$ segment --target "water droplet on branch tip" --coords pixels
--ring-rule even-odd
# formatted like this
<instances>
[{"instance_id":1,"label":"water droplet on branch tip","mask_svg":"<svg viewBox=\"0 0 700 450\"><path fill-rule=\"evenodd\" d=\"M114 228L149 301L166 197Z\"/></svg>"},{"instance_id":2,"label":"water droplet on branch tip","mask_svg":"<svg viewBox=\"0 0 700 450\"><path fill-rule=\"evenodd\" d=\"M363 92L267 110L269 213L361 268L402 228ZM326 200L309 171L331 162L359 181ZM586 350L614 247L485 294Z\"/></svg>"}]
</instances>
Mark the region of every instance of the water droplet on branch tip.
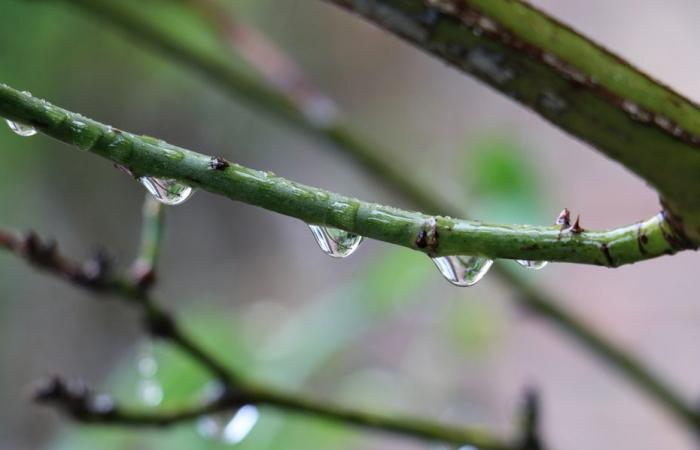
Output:
<instances>
[{"instance_id":1,"label":"water droplet on branch tip","mask_svg":"<svg viewBox=\"0 0 700 450\"><path fill-rule=\"evenodd\" d=\"M189 199L194 192L193 188L173 179L149 177L142 177L138 179L141 183L153 197L162 203L168 205L177 205L182 203Z\"/></svg>"},{"instance_id":2,"label":"water droplet on branch tip","mask_svg":"<svg viewBox=\"0 0 700 450\"><path fill-rule=\"evenodd\" d=\"M484 257L461 255L453 255L451 256L437 257L432 259L442 275L452 284L460 287L471 286L480 281L489 270L493 264L493 260Z\"/></svg>"},{"instance_id":3,"label":"water droplet on branch tip","mask_svg":"<svg viewBox=\"0 0 700 450\"><path fill-rule=\"evenodd\" d=\"M34 136L37 132L33 126L11 121L6 119L6 122L10 129L16 134L23 137L27 137Z\"/></svg>"},{"instance_id":4,"label":"water droplet on branch tip","mask_svg":"<svg viewBox=\"0 0 700 450\"><path fill-rule=\"evenodd\" d=\"M323 252L332 257L339 258L346 257L354 253L364 238L359 235L335 228L326 227L315 225L308 225L316 241Z\"/></svg>"}]
</instances>

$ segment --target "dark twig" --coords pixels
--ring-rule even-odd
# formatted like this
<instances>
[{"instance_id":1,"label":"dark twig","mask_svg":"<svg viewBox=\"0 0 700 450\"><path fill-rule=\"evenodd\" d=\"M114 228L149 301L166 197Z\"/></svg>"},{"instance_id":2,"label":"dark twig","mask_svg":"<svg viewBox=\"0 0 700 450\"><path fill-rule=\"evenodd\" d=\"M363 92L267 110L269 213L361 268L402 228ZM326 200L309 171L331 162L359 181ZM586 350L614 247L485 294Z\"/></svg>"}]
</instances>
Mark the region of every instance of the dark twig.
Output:
<instances>
[{"instance_id":1,"label":"dark twig","mask_svg":"<svg viewBox=\"0 0 700 450\"><path fill-rule=\"evenodd\" d=\"M234 371L228 368L191 338L182 330L174 317L162 309L138 286L118 278L108 278L102 277L97 285L99 292L112 295L142 309L145 315L145 327L151 335L169 342L210 371L225 388L222 396L206 404L193 406L175 411L150 412L132 411L119 407L107 397L97 395L83 383L68 383L55 376L45 381L35 390L34 397L39 402L56 406L76 420L85 423L142 427L167 426L189 421L216 411L233 410L245 404L268 405L293 412L415 438L459 445L472 445L485 450L520 450L514 446L491 436L479 430L465 427L455 427L420 419L388 416L355 410L308 399L303 395L284 392L265 386L251 384L242 380ZM81 265L59 254L56 245L36 244L41 242L34 233L27 244L11 232L0 231L0 246L13 252L33 265L45 268L47 272L67 280L79 287L95 290L95 286L84 283L80 270ZM37 252L25 250L28 244L46 250Z\"/></svg>"}]
</instances>

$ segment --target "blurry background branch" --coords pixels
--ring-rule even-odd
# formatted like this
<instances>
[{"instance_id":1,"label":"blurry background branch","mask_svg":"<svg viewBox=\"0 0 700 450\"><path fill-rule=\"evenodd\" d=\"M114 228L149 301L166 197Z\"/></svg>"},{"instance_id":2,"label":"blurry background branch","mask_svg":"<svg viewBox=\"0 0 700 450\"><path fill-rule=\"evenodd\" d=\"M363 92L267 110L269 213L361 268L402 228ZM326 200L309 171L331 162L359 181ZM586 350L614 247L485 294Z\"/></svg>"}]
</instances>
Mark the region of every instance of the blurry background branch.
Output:
<instances>
[{"instance_id":1,"label":"blurry background branch","mask_svg":"<svg viewBox=\"0 0 700 450\"><path fill-rule=\"evenodd\" d=\"M180 410L156 412L132 411L118 407L111 399L97 395L81 382L70 383L54 376L41 383L33 394L38 401L56 406L78 421L93 424L145 427L161 427L192 420L219 411L234 410L248 404L265 404L293 412L341 422L379 431L390 432L405 436L458 445L473 445L484 450L519 450L514 446L476 429L449 426L426 420L388 416L351 409L309 399L300 394L294 394L243 380L208 351L188 336L174 317L159 306L138 283L133 284L115 275L108 265L104 264L92 270L93 260L81 264L61 255L55 242L45 243L33 232L22 238L11 232L0 230L0 247L13 252L31 264L42 268L81 287L114 296L142 310L144 317L144 326L150 335L173 345L210 372L224 388L221 395L202 405L195 405ZM152 218L146 215L145 228L150 227ZM527 433L532 433L532 427L527 427Z\"/></svg>"}]
</instances>

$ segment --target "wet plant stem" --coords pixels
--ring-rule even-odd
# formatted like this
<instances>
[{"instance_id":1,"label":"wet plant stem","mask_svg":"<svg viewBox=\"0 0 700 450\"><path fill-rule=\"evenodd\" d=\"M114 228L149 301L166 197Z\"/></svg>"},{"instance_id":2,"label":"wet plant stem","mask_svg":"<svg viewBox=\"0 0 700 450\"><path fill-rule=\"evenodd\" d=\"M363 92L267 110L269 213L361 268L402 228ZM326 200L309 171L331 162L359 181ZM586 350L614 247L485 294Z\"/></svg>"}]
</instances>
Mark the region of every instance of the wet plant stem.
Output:
<instances>
[{"instance_id":1,"label":"wet plant stem","mask_svg":"<svg viewBox=\"0 0 700 450\"><path fill-rule=\"evenodd\" d=\"M179 63L193 70L220 87L222 91L244 101L261 110L315 136L323 138L344 154L354 160L370 174L425 212L458 216L464 213L461 207L456 207L430 191L426 185L406 174L401 165L390 162L381 156L388 153L361 138L339 122L319 123L312 120L282 93L245 74L237 68L203 54L187 44L160 31L143 19L106 0L64 0L76 5ZM678 393L642 363L615 345L570 312L558 305L557 301L501 265L495 265L491 272L513 290L516 302L560 329L624 376L692 430L700 434L700 426L693 409ZM534 110L548 118L553 115L542 100L553 99L549 94L570 96L582 89L568 77L541 77L535 72L528 82L537 87L530 96L514 95L515 100L537 98L530 102ZM663 148L655 143L659 134L653 134L654 141L648 141L644 135L634 143L615 147L631 157L640 141L649 147ZM617 130L622 130L633 125L629 115L624 116L614 113ZM469 39L459 25L454 28L458 39ZM426 17L444 18L443 12L429 11ZM535 83L539 78L550 84L548 89ZM563 114L561 126L568 131L567 116ZM660 169L658 157L654 156L654 170ZM688 198L698 198L692 192L688 191ZM595 112L588 117L600 118L599 113ZM629 132L621 132L619 136L627 136ZM673 167L663 168L673 173Z\"/></svg>"}]
</instances>

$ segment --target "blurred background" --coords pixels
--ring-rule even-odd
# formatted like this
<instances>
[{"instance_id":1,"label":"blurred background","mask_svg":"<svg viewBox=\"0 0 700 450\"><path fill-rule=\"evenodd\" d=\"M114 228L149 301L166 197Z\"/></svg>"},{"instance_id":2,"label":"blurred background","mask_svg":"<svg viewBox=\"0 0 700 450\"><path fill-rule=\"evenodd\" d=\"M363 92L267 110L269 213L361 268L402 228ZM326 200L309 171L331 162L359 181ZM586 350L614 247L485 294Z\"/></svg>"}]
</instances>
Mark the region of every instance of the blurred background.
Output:
<instances>
[{"instance_id":1,"label":"blurred background","mask_svg":"<svg viewBox=\"0 0 700 450\"><path fill-rule=\"evenodd\" d=\"M187 329L232 366L252 377L339 403L377 411L409 413L454 423L484 426L502 435L513 432L517 408L528 385L540 390L543 409L543 435L553 449L692 449L695 441L663 411L557 329L517 308L513 293L489 276L475 287L461 290L448 284L424 255L369 240L351 257L340 261L322 254L305 225L296 220L200 192L185 204L167 209L167 228L157 297L181 316ZM352 128L386 150L386 157L425 186L485 220L549 225L564 206L581 215L584 228L614 227L651 216L660 209L654 191L623 169L495 92L353 16L317 0L221 0L223 7L261 30L296 60L311 79L336 101ZM159 137L175 144L365 200L411 207L338 151L223 93L218 87L63 1L0 0L0 81L119 128ZM154 449L231 448L227 443L200 437L194 424L150 432L83 427L29 401L29 384L50 372L81 378L132 406L141 404L137 360L145 345L136 312L115 301L98 301L56 279L39 274L8 254L0 255L0 449ZM136 253L144 188L109 163L41 136L26 139L0 128L0 218L1 226L56 238L66 253L83 259L98 247L109 248L124 268ZM689 398L700 397L700 357L693 343L700 339L700 307L696 293L697 254L688 252L613 270L555 263L538 272L524 271L510 261L501 262L556 296L558 301L648 363ZM694 58L700 3L691 0L588 2L540 0L534 2L693 99L700 99L700 60ZM259 420L239 449L433 449L430 444L355 429L261 408ZM119 0L179 38L225 59L233 59L204 22L174 0ZM206 375L163 344L153 348L159 367L153 378L163 391L162 407L197 399L207 384Z\"/></svg>"}]
</instances>

